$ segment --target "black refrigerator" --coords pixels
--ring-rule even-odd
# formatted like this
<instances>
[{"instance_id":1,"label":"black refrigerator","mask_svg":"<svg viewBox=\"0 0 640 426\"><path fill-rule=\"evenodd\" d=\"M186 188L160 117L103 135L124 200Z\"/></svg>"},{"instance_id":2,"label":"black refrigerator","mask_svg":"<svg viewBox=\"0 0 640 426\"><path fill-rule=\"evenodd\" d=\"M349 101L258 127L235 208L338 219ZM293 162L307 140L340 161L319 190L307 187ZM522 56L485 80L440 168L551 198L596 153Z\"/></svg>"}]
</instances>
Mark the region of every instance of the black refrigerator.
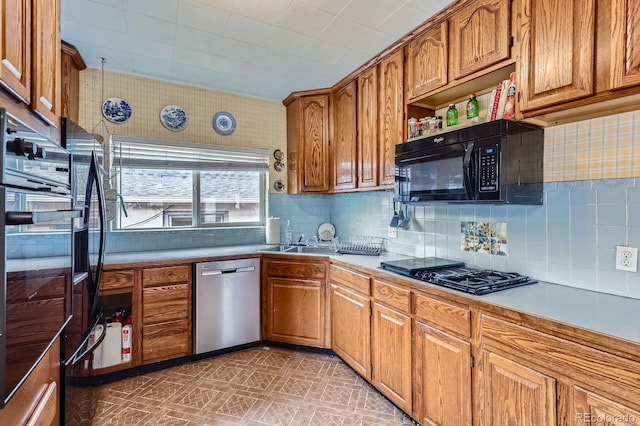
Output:
<instances>
[{"instance_id":1,"label":"black refrigerator","mask_svg":"<svg viewBox=\"0 0 640 426\"><path fill-rule=\"evenodd\" d=\"M74 152L73 142L93 138L86 131L71 121L63 120L63 139L66 147L72 154L72 194L75 208L83 211L82 218L76 221L73 228L73 252L74 284L72 294L72 319L64 330L61 348L61 380L63 384L61 391L61 424L72 425L87 425L91 423L97 407L89 379L89 365L93 350L99 346L105 336L105 332L99 335L94 334L97 325L102 323L102 330L107 330L106 321L101 311L99 292L104 260L106 229L106 217L104 195L102 187L100 157L96 152Z\"/></svg>"}]
</instances>

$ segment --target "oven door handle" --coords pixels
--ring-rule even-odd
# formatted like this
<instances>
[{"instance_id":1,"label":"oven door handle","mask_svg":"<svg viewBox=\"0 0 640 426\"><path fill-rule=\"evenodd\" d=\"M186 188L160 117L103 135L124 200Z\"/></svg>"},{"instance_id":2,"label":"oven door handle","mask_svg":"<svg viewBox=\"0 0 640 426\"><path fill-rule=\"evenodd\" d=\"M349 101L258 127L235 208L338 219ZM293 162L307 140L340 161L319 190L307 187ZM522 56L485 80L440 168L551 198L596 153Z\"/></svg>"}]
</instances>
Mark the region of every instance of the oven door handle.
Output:
<instances>
[{"instance_id":1,"label":"oven door handle","mask_svg":"<svg viewBox=\"0 0 640 426\"><path fill-rule=\"evenodd\" d=\"M33 212L13 211L7 211L5 214L5 221L6 225L33 225L61 221L69 219L78 218L82 217L82 210L58 210L56 211Z\"/></svg>"}]
</instances>

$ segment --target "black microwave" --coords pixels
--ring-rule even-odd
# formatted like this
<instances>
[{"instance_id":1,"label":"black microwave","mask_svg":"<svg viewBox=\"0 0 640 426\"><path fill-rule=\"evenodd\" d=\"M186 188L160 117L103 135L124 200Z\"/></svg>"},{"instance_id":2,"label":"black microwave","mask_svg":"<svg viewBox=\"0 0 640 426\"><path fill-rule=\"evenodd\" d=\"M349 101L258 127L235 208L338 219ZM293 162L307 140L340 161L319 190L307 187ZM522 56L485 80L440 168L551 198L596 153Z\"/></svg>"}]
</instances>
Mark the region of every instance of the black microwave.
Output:
<instances>
[{"instance_id":1,"label":"black microwave","mask_svg":"<svg viewBox=\"0 0 640 426\"><path fill-rule=\"evenodd\" d=\"M544 131L541 127L527 123L508 120L497 120L461 129L409 141L396 146L395 167L395 200L407 204L442 202L474 203L478 202L541 205L543 201L543 177Z\"/></svg>"}]
</instances>

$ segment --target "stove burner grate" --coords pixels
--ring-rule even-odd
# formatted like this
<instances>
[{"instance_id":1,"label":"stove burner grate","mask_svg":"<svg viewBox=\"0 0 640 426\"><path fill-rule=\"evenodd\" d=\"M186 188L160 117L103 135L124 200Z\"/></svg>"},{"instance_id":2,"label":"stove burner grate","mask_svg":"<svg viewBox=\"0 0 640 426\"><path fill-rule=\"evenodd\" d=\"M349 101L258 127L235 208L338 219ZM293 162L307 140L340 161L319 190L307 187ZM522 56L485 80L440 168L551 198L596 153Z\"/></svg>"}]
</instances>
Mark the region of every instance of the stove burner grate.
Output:
<instances>
[{"instance_id":1,"label":"stove burner grate","mask_svg":"<svg viewBox=\"0 0 640 426\"><path fill-rule=\"evenodd\" d=\"M430 283L476 295L482 295L506 289L532 284L537 282L528 277L515 273L507 273L490 270L480 270L469 268L455 268L433 271L419 271L414 274L414 278Z\"/></svg>"}]
</instances>

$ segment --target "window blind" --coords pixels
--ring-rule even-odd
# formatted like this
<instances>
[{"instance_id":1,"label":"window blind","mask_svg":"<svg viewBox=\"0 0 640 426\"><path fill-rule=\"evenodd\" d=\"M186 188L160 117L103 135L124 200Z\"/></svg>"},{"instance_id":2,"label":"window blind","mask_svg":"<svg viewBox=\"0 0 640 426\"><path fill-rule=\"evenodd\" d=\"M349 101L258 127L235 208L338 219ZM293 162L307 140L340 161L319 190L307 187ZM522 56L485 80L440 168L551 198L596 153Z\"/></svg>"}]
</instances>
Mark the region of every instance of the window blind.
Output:
<instances>
[{"instance_id":1,"label":"window blind","mask_svg":"<svg viewBox=\"0 0 640 426\"><path fill-rule=\"evenodd\" d=\"M188 142L180 142L112 135L109 149L105 149L94 140L74 140L69 145L69 149L73 151L75 155L89 154L94 150L102 151L105 161L111 161L116 167L181 169L186 170L268 170L269 164L269 151L265 149L258 149Z\"/></svg>"}]
</instances>

